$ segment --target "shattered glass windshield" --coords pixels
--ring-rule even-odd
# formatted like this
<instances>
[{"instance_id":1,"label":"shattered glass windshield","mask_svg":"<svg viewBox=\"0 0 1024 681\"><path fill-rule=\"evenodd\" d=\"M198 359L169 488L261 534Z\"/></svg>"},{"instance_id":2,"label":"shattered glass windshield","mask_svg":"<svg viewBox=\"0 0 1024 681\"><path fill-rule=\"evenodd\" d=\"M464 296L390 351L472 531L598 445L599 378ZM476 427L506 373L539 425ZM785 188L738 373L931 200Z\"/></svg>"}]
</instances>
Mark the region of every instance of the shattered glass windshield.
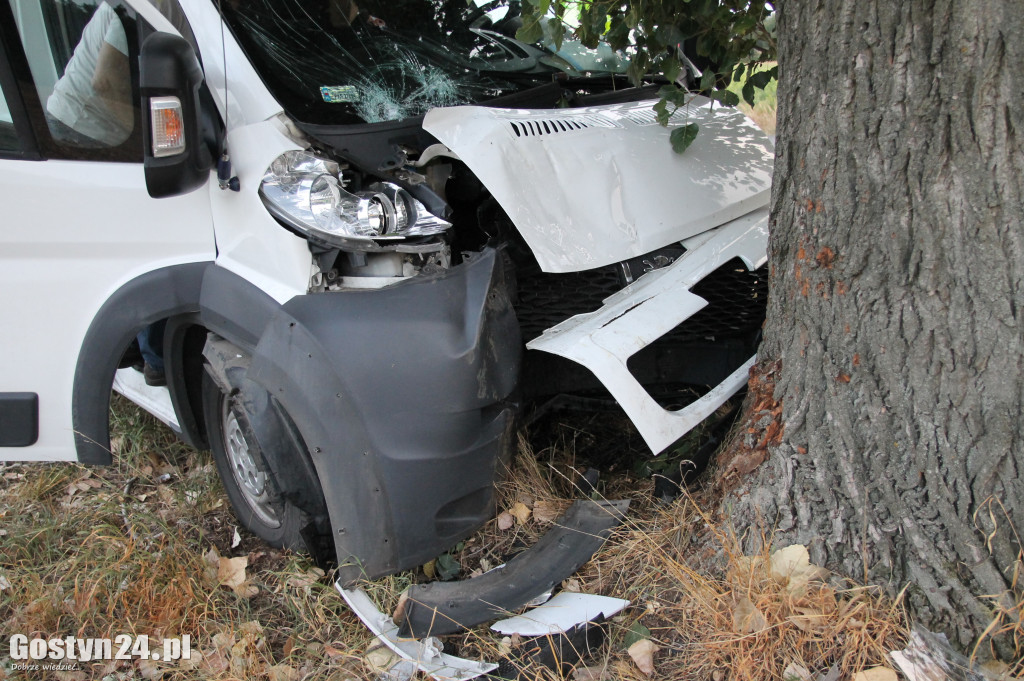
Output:
<instances>
[{"instance_id":1,"label":"shattered glass windshield","mask_svg":"<svg viewBox=\"0 0 1024 681\"><path fill-rule=\"evenodd\" d=\"M558 74L624 73L627 65L610 50L589 50L568 42L558 54L550 42L528 45L514 39L521 22L521 0L229 0L222 5L225 20L272 93L290 114L307 123L330 124L393 121L421 115L431 108L481 102L549 82Z\"/></svg>"}]
</instances>

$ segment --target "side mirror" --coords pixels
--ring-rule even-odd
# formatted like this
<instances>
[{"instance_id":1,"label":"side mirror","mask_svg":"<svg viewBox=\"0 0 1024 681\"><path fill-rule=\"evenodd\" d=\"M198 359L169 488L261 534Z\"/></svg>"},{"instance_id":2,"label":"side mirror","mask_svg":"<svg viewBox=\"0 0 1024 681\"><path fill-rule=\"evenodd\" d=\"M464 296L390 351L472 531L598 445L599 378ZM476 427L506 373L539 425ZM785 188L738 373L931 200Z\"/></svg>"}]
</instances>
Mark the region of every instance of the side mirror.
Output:
<instances>
[{"instance_id":1,"label":"side mirror","mask_svg":"<svg viewBox=\"0 0 1024 681\"><path fill-rule=\"evenodd\" d=\"M145 153L144 168L148 193L154 198L170 197L190 192L206 183L216 160L203 136L200 90L204 77L200 64L190 44L182 38L171 34L158 32L150 35L142 45L140 59L140 82Z\"/></svg>"}]
</instances>

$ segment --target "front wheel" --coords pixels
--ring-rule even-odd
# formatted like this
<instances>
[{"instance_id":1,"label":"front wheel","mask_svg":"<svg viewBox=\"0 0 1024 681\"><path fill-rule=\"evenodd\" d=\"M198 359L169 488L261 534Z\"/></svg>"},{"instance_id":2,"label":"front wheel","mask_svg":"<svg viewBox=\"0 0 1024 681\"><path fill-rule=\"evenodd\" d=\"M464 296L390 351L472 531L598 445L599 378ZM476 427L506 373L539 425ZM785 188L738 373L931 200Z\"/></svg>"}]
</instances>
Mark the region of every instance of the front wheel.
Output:
<instances>
[{"instance_id":1,"label":"front wheel","mask_svg":"<svg viewBox=\"0 0 1024 681\"><path fill-rule=\"evenodd\" d=\"M218 471L236 516L243 526L272 546L300 551L306 548L301 532L308 523L307 515L283 496L250 425L250 419L237 392L233 396L226 393L207 375L204 379L204 414L208 431L208 439Z\"/></svg>"}]
</instances>

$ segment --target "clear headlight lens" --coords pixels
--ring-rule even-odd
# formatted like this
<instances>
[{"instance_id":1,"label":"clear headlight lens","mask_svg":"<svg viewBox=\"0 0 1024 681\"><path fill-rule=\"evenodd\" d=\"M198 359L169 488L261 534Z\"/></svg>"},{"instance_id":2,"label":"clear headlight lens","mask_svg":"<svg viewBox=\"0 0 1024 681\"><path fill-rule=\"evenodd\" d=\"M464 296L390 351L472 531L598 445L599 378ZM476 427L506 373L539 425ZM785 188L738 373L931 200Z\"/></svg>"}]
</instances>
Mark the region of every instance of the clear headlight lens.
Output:
<instances>
[{"instance_id":1,"label":"clear headlight lens","mask_svg":"<svg viewBox=\"0 0 1024 681\"><path fill-rule=\"evenodd\" d=\"M378 183L370 186L367 191L353 193L346 190L339 180L339 168L337 164L304 151L288 151L273 161L264 177L260 189L260 194L269 211L279 219L307 235L331 245L342 247L358 246L358 241L375 240L398 240L413 236L426 236L443 233L452 224L429 213L423 204L399 186L389 183Z\"/></svg>"}]
</instances>

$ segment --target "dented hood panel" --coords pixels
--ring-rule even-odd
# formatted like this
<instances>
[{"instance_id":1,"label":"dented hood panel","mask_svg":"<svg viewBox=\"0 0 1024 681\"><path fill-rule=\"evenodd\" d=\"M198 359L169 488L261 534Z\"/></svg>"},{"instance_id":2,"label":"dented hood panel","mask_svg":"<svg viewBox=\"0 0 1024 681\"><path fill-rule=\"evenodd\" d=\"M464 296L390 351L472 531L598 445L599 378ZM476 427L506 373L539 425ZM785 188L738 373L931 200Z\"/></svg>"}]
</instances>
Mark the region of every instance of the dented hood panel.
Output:
<instances>
[{"instance_id":1,"label":"dented hood panel","mask_svg":"<svg viewBox=\"0 0 1024 681\"><path fill-rule=\"evenodd\" d=\"M576 109L520 110L468 106L434 109L427 114L422 127L457 154L493 194L526 240L544 271L557 273L586 270L625 260L687 238L747 214L768 203L774 153L768 138L738 111L716 105L712 110L708 100L699 96L673 116L668 128L656 124L652 101ZM672 128L692 121L700 126L699 136L684 154L673 153L668 139Z\"/></svg>"}]
</instances>

